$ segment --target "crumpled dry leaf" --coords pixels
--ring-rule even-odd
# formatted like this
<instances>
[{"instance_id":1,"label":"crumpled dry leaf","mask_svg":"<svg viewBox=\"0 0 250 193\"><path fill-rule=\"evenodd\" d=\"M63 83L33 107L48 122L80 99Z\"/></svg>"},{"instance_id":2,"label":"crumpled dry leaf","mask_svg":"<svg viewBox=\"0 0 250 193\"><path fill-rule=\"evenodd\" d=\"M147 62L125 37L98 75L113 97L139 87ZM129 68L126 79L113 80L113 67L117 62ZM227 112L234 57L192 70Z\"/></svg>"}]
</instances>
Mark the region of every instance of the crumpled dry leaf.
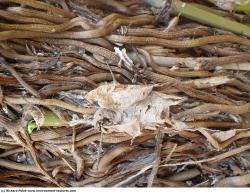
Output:
<instances>
[{"instance_id":1,"label":"crumpled dry leaf","mask_svg":"<svg viewBox=\"0 0 250 193\"><path fill-rule=\"evenodd\" d=\"M86 99L92 102L97 102L101 108L96 111L94 116L93 125L97 126L100 122L102 127L107 132L124 132L134 137L138 136L142 134L142 128L150 129L154 130L157 125L166 123L164 117L169 117L169 106L176 105L184 101L186 99L183 97L179 97L172 95L168 95L158 92L152 90L153 86L136 85L106 84L108 85L103 85L94 90L90 92L86 95ZM180 130L185 127L185 124L176 123L173 120L173 128Z\"/></svg>"},{"instance_id":2,"label":"crumpled dry leaf","mask_svg":"<svg viewBox=\"0 0 250 193\"><path fill-rule=\"evenodd\" d=\"M222 142L223 142L231 138L236 135L236 130L230 130L226 131L221 131L213 133L212 135L217 141Z\"/></svg>"},{"instance_id":3,"label":"crumpled dry leaf","mask_svg":"<svg viewBox=\"0 0 250 193\"><path fill-rule=\"evenodd\" d=\"M132 136L134 137L139 136L142 134L141 129L141 127L139 121L136 119L134 119L130 121L123 124L114 125L108 126L104 126L105 129L109 131L107 132L122 132L127 133Z\"/></svg>"},{"instance_id":4,"label":"crumpled dry leaf","mask_svg":"<svg viewBox=\"0 0 250 193\"><path fill-rule=\"evenodd\" d=\"M110 84L106 84L106 85L99 86L99 87L89 92L85 97L88 101L93 102L98 102L99 106L103 108L112 109L121 109L126 108L139 101L146 98L153 88L153 86L135 85Z\"/></svg>"}]
</instances>

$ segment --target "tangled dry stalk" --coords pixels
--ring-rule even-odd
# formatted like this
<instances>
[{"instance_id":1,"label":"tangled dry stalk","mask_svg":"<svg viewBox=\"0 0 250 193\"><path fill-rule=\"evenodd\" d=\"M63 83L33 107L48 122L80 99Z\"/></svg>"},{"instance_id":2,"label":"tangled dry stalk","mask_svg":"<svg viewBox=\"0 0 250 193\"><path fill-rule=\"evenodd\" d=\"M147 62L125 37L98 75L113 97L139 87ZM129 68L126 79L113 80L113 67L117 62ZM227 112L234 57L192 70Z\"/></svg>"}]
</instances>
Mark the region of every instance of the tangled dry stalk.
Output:
<instances>
[{"instance_id":1,"label":"tangled dry stalk","mask_svg":"<svg viewBox=\"0 0 250 193\"><path fill-rule=\"evenodd\" d=\"M158 17L163 10L151 7L143 1L137 0L100 0L96 1L86 0L50 0L46 1L30 0L1 0L0 5L0 181L0 187L156 187L178 187L249 186L250 182L250 97L250 81L249 77L250 65L250 40L245 37L192 22L182 18L176 18L169 22L172 17ZM223 14L234 20L244 17L242 13L231 13L213 8L209 8L213 12ZM204 7L206 3L199 1L188 1Z\"/></svg>"}]
</instances>

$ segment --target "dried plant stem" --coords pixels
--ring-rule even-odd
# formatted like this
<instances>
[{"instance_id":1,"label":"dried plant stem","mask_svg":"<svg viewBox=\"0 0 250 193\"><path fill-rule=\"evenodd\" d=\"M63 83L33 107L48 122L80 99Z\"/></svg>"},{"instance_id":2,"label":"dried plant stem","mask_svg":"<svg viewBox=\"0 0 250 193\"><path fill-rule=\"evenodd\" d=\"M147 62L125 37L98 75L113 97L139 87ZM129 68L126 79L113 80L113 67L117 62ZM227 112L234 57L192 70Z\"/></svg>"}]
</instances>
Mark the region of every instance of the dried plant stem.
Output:
<instances>
[{"instance_id":1,"label":"dried plant stem","mask_svg":"<svg viewBox=\"0 0 250 193\"><path fill-rule=\"evenodd\" d=\"M221 180L215 184L215 187L240 187L245 186L250 184L250 174L246 174L246 175L230 177L225 178Z\"/></svg>"},{"instance_id":2,"label":"dried plant stem","mask_svg":"<svg viewBox=\"0 0 250 193\"><path fill-rule=\"evenodd\" d=\"M14 68L9 65L5 64L5 63L4 59L0 58L1 61L0 61L2 64L0 65L2 65L12 74L25 89L32 94L37 97L40 97L40 95L37 91L24 81L21 77L16 71Z\"/></svg>"},{"instance_id":3,"label":"dried plant stem","mask_svg":"<svg viewBox=\"0 0 250 193\"><path fill-rule=\"evenodd\" d=\"M154 180L157 174L158 170L161 160L161 155L160 155L161 153L162 143L164 135L165 134L162 134L159 130L158 133L156 136L156 141L155 154L155 158L153 167L151 172L148 178L148 182L147 187L152 187L152 186L154 182Z\"/></svg>"},{"instance_id":4,"label":"dried plant stem","mask_svg":"<svg viewBox=\"0 0 250 193\"><path fill-rule=\"evenodd\" d=\"M74 112L78 112L86 115L93 114L95 111L95 109L91 108L83 108L67 103L57 99L44 99L26 98L23 97L17 98L5 96L4 99L5 102L13 104L31 104L47 106L55 106L73 111Z\"/></svg>"},{"instance_id":5,"label":"dried plant stem","mask_svg":"<svg viewBox=\"0 0 250 193\"><path fill-rule=\"evenodd\" d=\"M246 145L239 147L222 154L206 159L195 161L191 161L176 163L164 164L159 167L170 167L184 165L196 165L201 163L210 162L217 162L226 158L242 152L246 151L250 149L250 145Z\"/></svg>"}]
</instances>

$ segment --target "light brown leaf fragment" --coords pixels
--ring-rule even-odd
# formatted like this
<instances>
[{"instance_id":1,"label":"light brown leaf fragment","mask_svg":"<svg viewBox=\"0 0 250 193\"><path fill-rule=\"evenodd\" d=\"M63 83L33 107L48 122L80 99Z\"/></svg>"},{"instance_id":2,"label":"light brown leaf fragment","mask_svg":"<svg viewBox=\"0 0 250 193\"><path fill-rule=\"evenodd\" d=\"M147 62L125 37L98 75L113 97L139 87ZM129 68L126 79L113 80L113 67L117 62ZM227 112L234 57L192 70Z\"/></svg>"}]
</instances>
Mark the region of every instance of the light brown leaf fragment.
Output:
<instances>
[{"instance_id":1,"label":"light brown leaf fragment","mask_svg":"<svg viewBox=\"0 0 250 193\"><path fill-rule=\"evenodd\" d=\"M180 103L186 99L183 97L179 97L172 95L168 95L158 92L152 90L153 86L135 85L107 84L108 85L103 85L94 90L90 92L86 95L86 99L92 102L97 102L101 108L96 111L93 121L93 125L100 127L107 133L116 132L124 132L130 134L133 138L142 134L142 128L151 129L155 130L155 127L159 124L164 124L169 118L169 107ZM172 127L177 130L181 130L187 126L181 122L177 122L172 119Z\"/></svg>"}]
</instances>

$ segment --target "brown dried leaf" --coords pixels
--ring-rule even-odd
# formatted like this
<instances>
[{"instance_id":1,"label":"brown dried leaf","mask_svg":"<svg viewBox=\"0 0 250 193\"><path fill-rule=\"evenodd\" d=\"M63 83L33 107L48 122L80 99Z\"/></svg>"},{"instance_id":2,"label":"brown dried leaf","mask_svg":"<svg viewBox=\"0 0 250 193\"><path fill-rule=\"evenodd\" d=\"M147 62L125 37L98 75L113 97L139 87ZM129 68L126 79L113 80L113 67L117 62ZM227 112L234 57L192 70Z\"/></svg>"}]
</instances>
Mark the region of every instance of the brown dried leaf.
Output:
<instances>
[{"instance_id":1,"label":"brown dried leaf","mask_svg":"<svg viewBox=\"0 0 250 193\"><path fill-rule=\"evenodd\" d=\"M100 106L100 107L109 109L126 108L138 101L145 99L152 90L154 86L133 85L112 84L107 84L105 85L99 86L98 88L93 90L88 93L85 97L88 101L93 102L97 101Z\"/></svg>"},{"instance_id":2,"label":"brown dried leaf","mask_svg":"<svg viewBox=\"0 0 250 193\"><path fill-rule=\"evenodd\" d=\"M117 125L108 126L104 126L105 129L109 131L108 132L112 133L113 132L123 132L128 134L134 138L141 135L142 134L141 129L141 128L140 124L138 120L134 119L135 120L132 120L123 124Z\"/></svg>"},{"instance_id":3,"label":"brown dried leaf","mask_svg":"<svg viewBox=\"0 0 250 193\"><path fill-rule=\"evenodd\" d=\"M212 135L217 141L222 142L223 142L231 138L236 135L236 130L230 130L226 131L221 131L213 133Z\"/></svg>"},{"instance_id":4,"label":"brown dried leaf","mask_svg":"<svg viewBox=\"0 0 250 193\"><path fill-rule=\"evenodd\" d=\"M110 84L101 86L87 94L86 99L92 102L98 102L101 108L97 110L94 116L93 125L101 124L102 128L103 128L108 132L123 132L127 133L133 137L139 136L142 132L142 128L151 129L155 129L156 125L165 123L165 117L169 117L169 107L180 103L186 99L183 97L179 97L172 95L168 95L158 92L152 91L153 86L135 85ZM180 131L185 125L179 123L175 125L175 121L171 121L173 122L172 126Z\"/></svg>"}]
</instances>

